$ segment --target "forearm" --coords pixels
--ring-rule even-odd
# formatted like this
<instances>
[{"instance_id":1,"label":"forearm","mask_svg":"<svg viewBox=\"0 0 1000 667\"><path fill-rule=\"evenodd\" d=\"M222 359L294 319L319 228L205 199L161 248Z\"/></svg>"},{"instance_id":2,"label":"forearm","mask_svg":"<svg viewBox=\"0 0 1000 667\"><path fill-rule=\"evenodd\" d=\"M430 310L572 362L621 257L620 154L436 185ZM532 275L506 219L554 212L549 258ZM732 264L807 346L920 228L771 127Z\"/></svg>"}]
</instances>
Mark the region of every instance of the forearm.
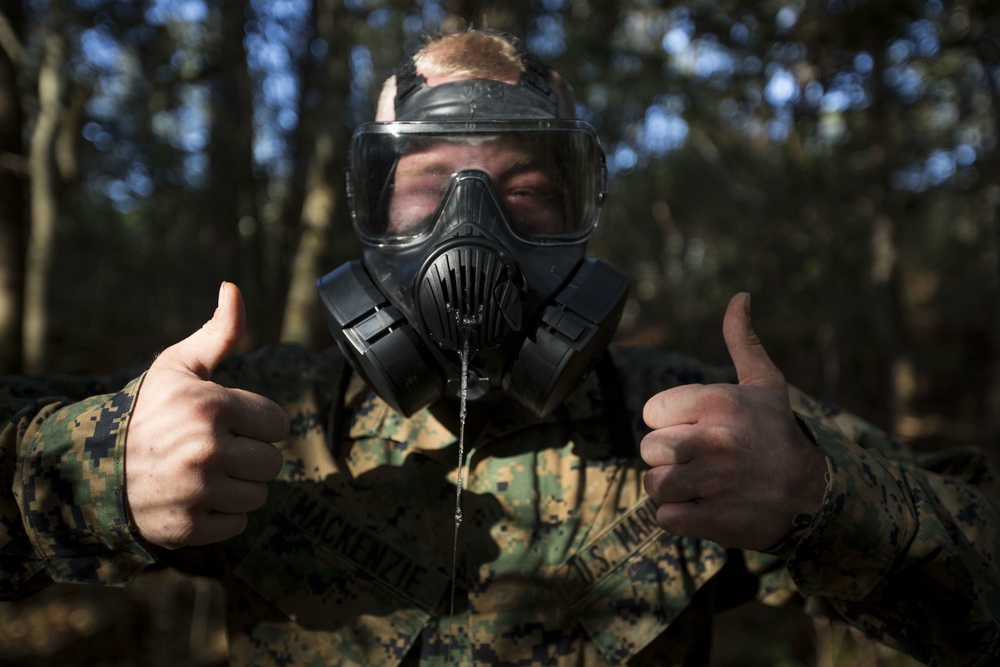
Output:
<instances>
[{"instance_id":1,"label":"forearm","mask_svg":"<svg viewBox=\"0 0 1000 667\"><path fill-rule=\"evenodd\" d=\"M152 560L131 530L124 492L124 441L131 405L139 384L138 379L120 392L91 397L75 403L52 399L24 402L19 411L5 421L0 434L3 457L3 495L0 501L0 557L5 565L0 576L0 594L6 597L18 596L50 581L82 583L124 584Z\"/></svg>"},{"instance_id":2,"label":"forearm","mask_svg":"<svg viewBox=\"0 0 1000 667\"><path fill-rule=\"evenodd\" d=\"M967 463L948 462L945 458L921 466L912 456L862 446L863 437L848 438L827 420L807 419L830 463L830 479L822 511L799 535L785 566L813 610L837 615L868 634L932 664L973 665L991 663L1000 655L1000 539L1000 512L986 489L991 480L986 460L964 451L953 454Z\"/></svg>"},{"instance_id":3,"label":"forearm","mask_svg":"<svg viewBox=\"0 0 1000 667\"><path fill-rule=\"evenodd\" d=\"M45 414L55 406L42 403L34 403L6 420L0 428L0 488L3 492L0 496L0 599L11 599L30 593L51 580L45 573L42 560L35 555L26 531L19 507L13 492L14 482L17 472L17 456L19 440L34 419L45 419Z\"/></svg>"}]
</instances>

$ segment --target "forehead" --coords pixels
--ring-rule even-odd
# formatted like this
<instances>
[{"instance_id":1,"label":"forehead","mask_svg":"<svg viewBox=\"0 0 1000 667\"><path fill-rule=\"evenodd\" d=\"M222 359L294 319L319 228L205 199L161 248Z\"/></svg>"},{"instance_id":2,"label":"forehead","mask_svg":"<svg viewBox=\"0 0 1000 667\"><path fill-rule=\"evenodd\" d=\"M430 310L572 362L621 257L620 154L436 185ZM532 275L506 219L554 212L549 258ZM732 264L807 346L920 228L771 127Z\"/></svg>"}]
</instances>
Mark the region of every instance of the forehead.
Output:
<instances>
[{"instance_id":1,"label":"forehead","mask_svg":"<svg viewBox=\"0 0 1000 667\"><path fill-rule=\"evenodd\" d=\"M418 170L440 166L458 167L481 166L509 166L536 163L544 158L545 152L538 147L531 147L527 141L514 137L504 138L494 137L488 138L482 137L471 140L455 141L443 139L431 140L409 148L400 157L397 170Z\"/></svg>"}]
</instances>

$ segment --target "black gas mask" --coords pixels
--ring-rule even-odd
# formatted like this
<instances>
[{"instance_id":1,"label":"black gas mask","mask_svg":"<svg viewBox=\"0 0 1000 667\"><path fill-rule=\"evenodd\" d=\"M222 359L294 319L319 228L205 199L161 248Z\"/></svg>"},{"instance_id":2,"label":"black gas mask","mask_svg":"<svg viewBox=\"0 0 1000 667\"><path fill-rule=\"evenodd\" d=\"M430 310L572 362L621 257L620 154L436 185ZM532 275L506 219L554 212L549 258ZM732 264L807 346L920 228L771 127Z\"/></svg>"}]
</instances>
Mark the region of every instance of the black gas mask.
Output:
<instances>
[{"instance_id":1,"label":"black gas mask","mask_svg":"<svg viewBox=\"0 0 1000 667\"><path fill-rule=\"evenodd\" d=\"M517 85L483 80L466 80L429 87L417 76L396 95L397 122L363 124L353 135L348 171L348 192L355 228L364 246L363 260L348 262L318 281L318 288L334 338L352 366L379 395L396 410L408 416L448 393L478 399L495 387L541 416L551 411L580 383L606 348L618 324L627 293L628 279L605 263L585 256L586 243L597 222L605 190L604 156L595 133L587 123L556 118L556 97L539 71L530 69Z\"/></svg>"}]
</instances>

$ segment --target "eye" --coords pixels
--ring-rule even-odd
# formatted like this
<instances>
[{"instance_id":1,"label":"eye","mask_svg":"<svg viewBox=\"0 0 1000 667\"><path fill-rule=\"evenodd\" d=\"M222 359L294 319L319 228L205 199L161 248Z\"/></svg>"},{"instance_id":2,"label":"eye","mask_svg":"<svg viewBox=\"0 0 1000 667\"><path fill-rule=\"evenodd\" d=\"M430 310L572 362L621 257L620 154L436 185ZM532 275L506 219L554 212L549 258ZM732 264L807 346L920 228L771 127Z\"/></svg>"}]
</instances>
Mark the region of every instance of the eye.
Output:
<instances>
[{"instance_id":1,"label":"eye","mask_svg":"<svg viewBox=\"0 0 1000 667\"><path fill-rule=\"evenodd\" d=\"M535 187L537 188L524 187L507 192L507 201L519 205L547 205L554 200L556 194L554 188Z\"/></svg>"},{"instance_id":2,"label":"eye","mask_svg":"<svg viewBox=\"0 0 1000 667\"><path fill-rule=\"evenodd\" d=\"M556 199L558 190L553 181L545 174L541 172L531 172L517 175L509 179L504 190L507 202L521 203L542 204Z\"/></svg>"},{"instance_id":3,"label":"eye","mask_svg":"<svg viewBox=\"0 0 1000 667\"><path fill-rule=\"evenodd\" d=\"M509 179L504 188L504 200L512 219L511 221L517 232L526 236L558 234L566 230L561 193L555 182L545 172L533 171L519 174Z\"/></svg>"},{"instance_id":4,"label":"eye","mask_svg":"<svg viewBox=\"0 0 1000 667\"><path fill-rule=\"evenodd\" d=\"M435 172L423 172L415 174L398 174L392 187L389 211L388 230L392 233L398 235L414 234L422 232L427 220L437 206L447 186L448 180L447 175Z\"/></svg>"},{"instance_id":5,"label":"eye","mask_svg":"<svg viewBox=\"0 0 1000 667\"><path fill-rule=\"evenodd\" d=\"M397 177L393 187L395 196L441 196L447 184L447 178L444 174L432 173L413 175L401 175Z\"/></svg>"}]
</instances>

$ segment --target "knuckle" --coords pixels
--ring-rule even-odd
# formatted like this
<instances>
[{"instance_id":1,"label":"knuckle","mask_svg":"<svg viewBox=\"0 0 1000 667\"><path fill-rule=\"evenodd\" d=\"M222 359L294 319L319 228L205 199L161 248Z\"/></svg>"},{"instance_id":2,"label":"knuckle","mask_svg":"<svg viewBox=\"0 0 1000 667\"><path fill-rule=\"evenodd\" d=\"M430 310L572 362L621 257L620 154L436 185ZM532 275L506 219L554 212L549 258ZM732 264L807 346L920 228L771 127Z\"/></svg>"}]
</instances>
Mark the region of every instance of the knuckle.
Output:
<instances>
[{"instance_id":1,"label":"knuckle","mask_svg":"<svg viewBox=\"0 0 1000 667\"><path fill-rule=\"evenodd\" d=\"M657 438L652 432L644 436L640 442L640 455L643 460L651 465L652 465L651 459L655 456L656 452L660 445Z\"/></svg>"},{"instance_id":2,"label":"knuckle","mask_svg":"<svg viewBox=\"0 0 1000 667\"><path fill-rule=\"evenodd\" d=\"M258 510L266 504L269 493L267 484L261 483L256 485L253 491L251 492L249 500L250 502L248 510Z\"/></svg>"},{"instance_id":3,"label":"knuckle","mask_svg":"<svg viewBox=\"0 0 1000 667\"><path fill-rule=\"evenodd\" d=\"M674 470L668 467L659 467L648 471L643 480L643 486L646 491L653 500L659 503L667 503L670 499L675 499L679 491L680 486L674 474Z\"/></svg>"},{"instance_id":4,"label":"knuckle","mask_svg":"<svg viewBox=\"0 0 1000 667\"><path fill-rule=\"evenodd\" d=\"M733 445L736 440L736 434L734 430L728 423L722 422L717 422L705 426L702 432L702 439L705 444L715 449L724 449Z\"/></svg>"},{"instance_id":5,"label":"knuckle","mask_svg":"<svg viewBox=\"0 0 1000 667\"><path fill-rule=\"evenodd\" d=\"M210 383L203 383L196 389L191 391L188 400L188 405L194 416L199 422L213 425L222 420L226 407L226 397L223 389Z\"/></svg>"},{"instance_id":6,"label":"knuckle","mask_svg":"<svg viewBox=\"0 0 1000 667\"><path fill-rule=\"evenodd\" d=\"M208 505L211 501L212 494L208 485L203 483L192 484L187 499L191 507L203 507Z\"/></svg>"},{"instance_id":7,"label":"knuckle","mask_svg":"<svg viewBox=\"0 0 1000 667\"><path fill-rule=\"evenodd\" d=\"M727 485L727 475L719 473L707 475L700 481L698 492L699 490L697 501L707 498L715 498L721 495L725 492Z\"/></svg>"},{"instance_id":8,"label":"knuckle","mask_svg":"<svg viewBox=\"0 0 1000 667\"><path fill-rule=\"evenodd\" d=\"M661 505L658 509L656 514L657 522L663 529L669 533L680 536L688 536L687 523L683 512L679 512L675 506L671 505Z\"/></svg>"},{"instance_id":9,"label":"knuckle","mask_svg":"<svg viewBox=\"0 0 1000 667\"><path fill-rule=\"evenodd\" d=\"M660 485L658 482L658 477L654 471L648 471L643 480L643 486L645 490L654 500L659 501L661 500L660 493Z\"/></svg>"},{"instance_id":10,"label":"knuckle","mask_svg":"<svg viewBox=\"0 0 1000 667\"><path fill-rule=\"evenodd\" d=\"M720 414L729 414L738 409L740 405L740 400L738 391L739 387L735 385L723 384L715 384L706 387L702 398L704 407L713 412Z\"/></svg>"},{"instance_id":11,"label":"knuckle","mask_svg":"<svg viewBox=\"0 0 1000 667\"><path fill-rule=\"evenodd\" d=\"M248 517L246 513L241 513L233 516L233 520L231 525L224 535L218 536L222 539L227 539L242 534L246 529L248 525Z\"/></svg>"},{"instance_id":12,"label":"knuckle","mask_svg":"<svg viewBox=\"0 0 1000 667\"><path fill-rule=\"evenodd\" d=\"M162 523L154 538L148 538L153 542L169 549L176 549L192 544L195 536L197 527L195 518L192 513L179 511L171 511L168 516Z\"/></svg>"},{"instance_id":13,"label":"knuckle","mask_svg":"<svg viewBox=\"0 0 1000 667\"><path fill-rule=\"evenodd\" d=\"M276 447L272 445L267 448L265 459L266 457L265 465L270 467L266 470L272 479L280 474L284 465L284 458L280 450Z\"/></svg>"},{"instance_id":14,"label":"knuckle","mask_svg":"<svg viewBox=\"0 0 1000 667\"><path fill-rule=\"evenodd\" d=\"M209 497L209 486L201 469L189 462L187 471L174 477L171 483L168 500L171 505L170 511L179 516L190 516L195 508L205 505Z\"/></svg>"},{"instance_id":15,"label":"knuckle","mask_svg":"<svg viewBox=\"0 0 1000 667\"><path fill-rule=\"evenodd\" d=\"M235 475L240 479L263 482L270 481L279 475L284 465L284 456L276 446L266 442L256 441L243 446L231 448L230 454L227 458L231 461L235 458L243 459L242 471ZM235 474L230 469L230 475Z\"/></svg>"},{"instance_id":16,"label":"knuckle","mask_svg":"<svg viewBox=\"0 0 1000 667\"><path fill-rule=\"evenodd\" d=\"M642 416L644 423L654 429L659 420L658 418L660 411L660 404L663 399L662 392L648 399L643 407Z\"/></svg>"},{"instance_id":17,"label":"knuckle","mask_svg":"<svg viewBox=\"0 0 1000 667\"><path fill-rule=\"evenodd\" d=\"M289 434L291 427L291 420L287 411L274 402L273 407L274 422L280 434L279 440L285 438Z\"/></svg>"},{"instance_id":18,"label":"knuckle","mask_svg":"<svg viewBox=\"0 0 1000 667\"><path fill-rule=\"evenodd\" d=\"M187 470L192 477L202 478L205 471L217 466L222 460L224 456L224 448L213 433L188 444L188 450Z\"/></svg>"}]
</instances>

